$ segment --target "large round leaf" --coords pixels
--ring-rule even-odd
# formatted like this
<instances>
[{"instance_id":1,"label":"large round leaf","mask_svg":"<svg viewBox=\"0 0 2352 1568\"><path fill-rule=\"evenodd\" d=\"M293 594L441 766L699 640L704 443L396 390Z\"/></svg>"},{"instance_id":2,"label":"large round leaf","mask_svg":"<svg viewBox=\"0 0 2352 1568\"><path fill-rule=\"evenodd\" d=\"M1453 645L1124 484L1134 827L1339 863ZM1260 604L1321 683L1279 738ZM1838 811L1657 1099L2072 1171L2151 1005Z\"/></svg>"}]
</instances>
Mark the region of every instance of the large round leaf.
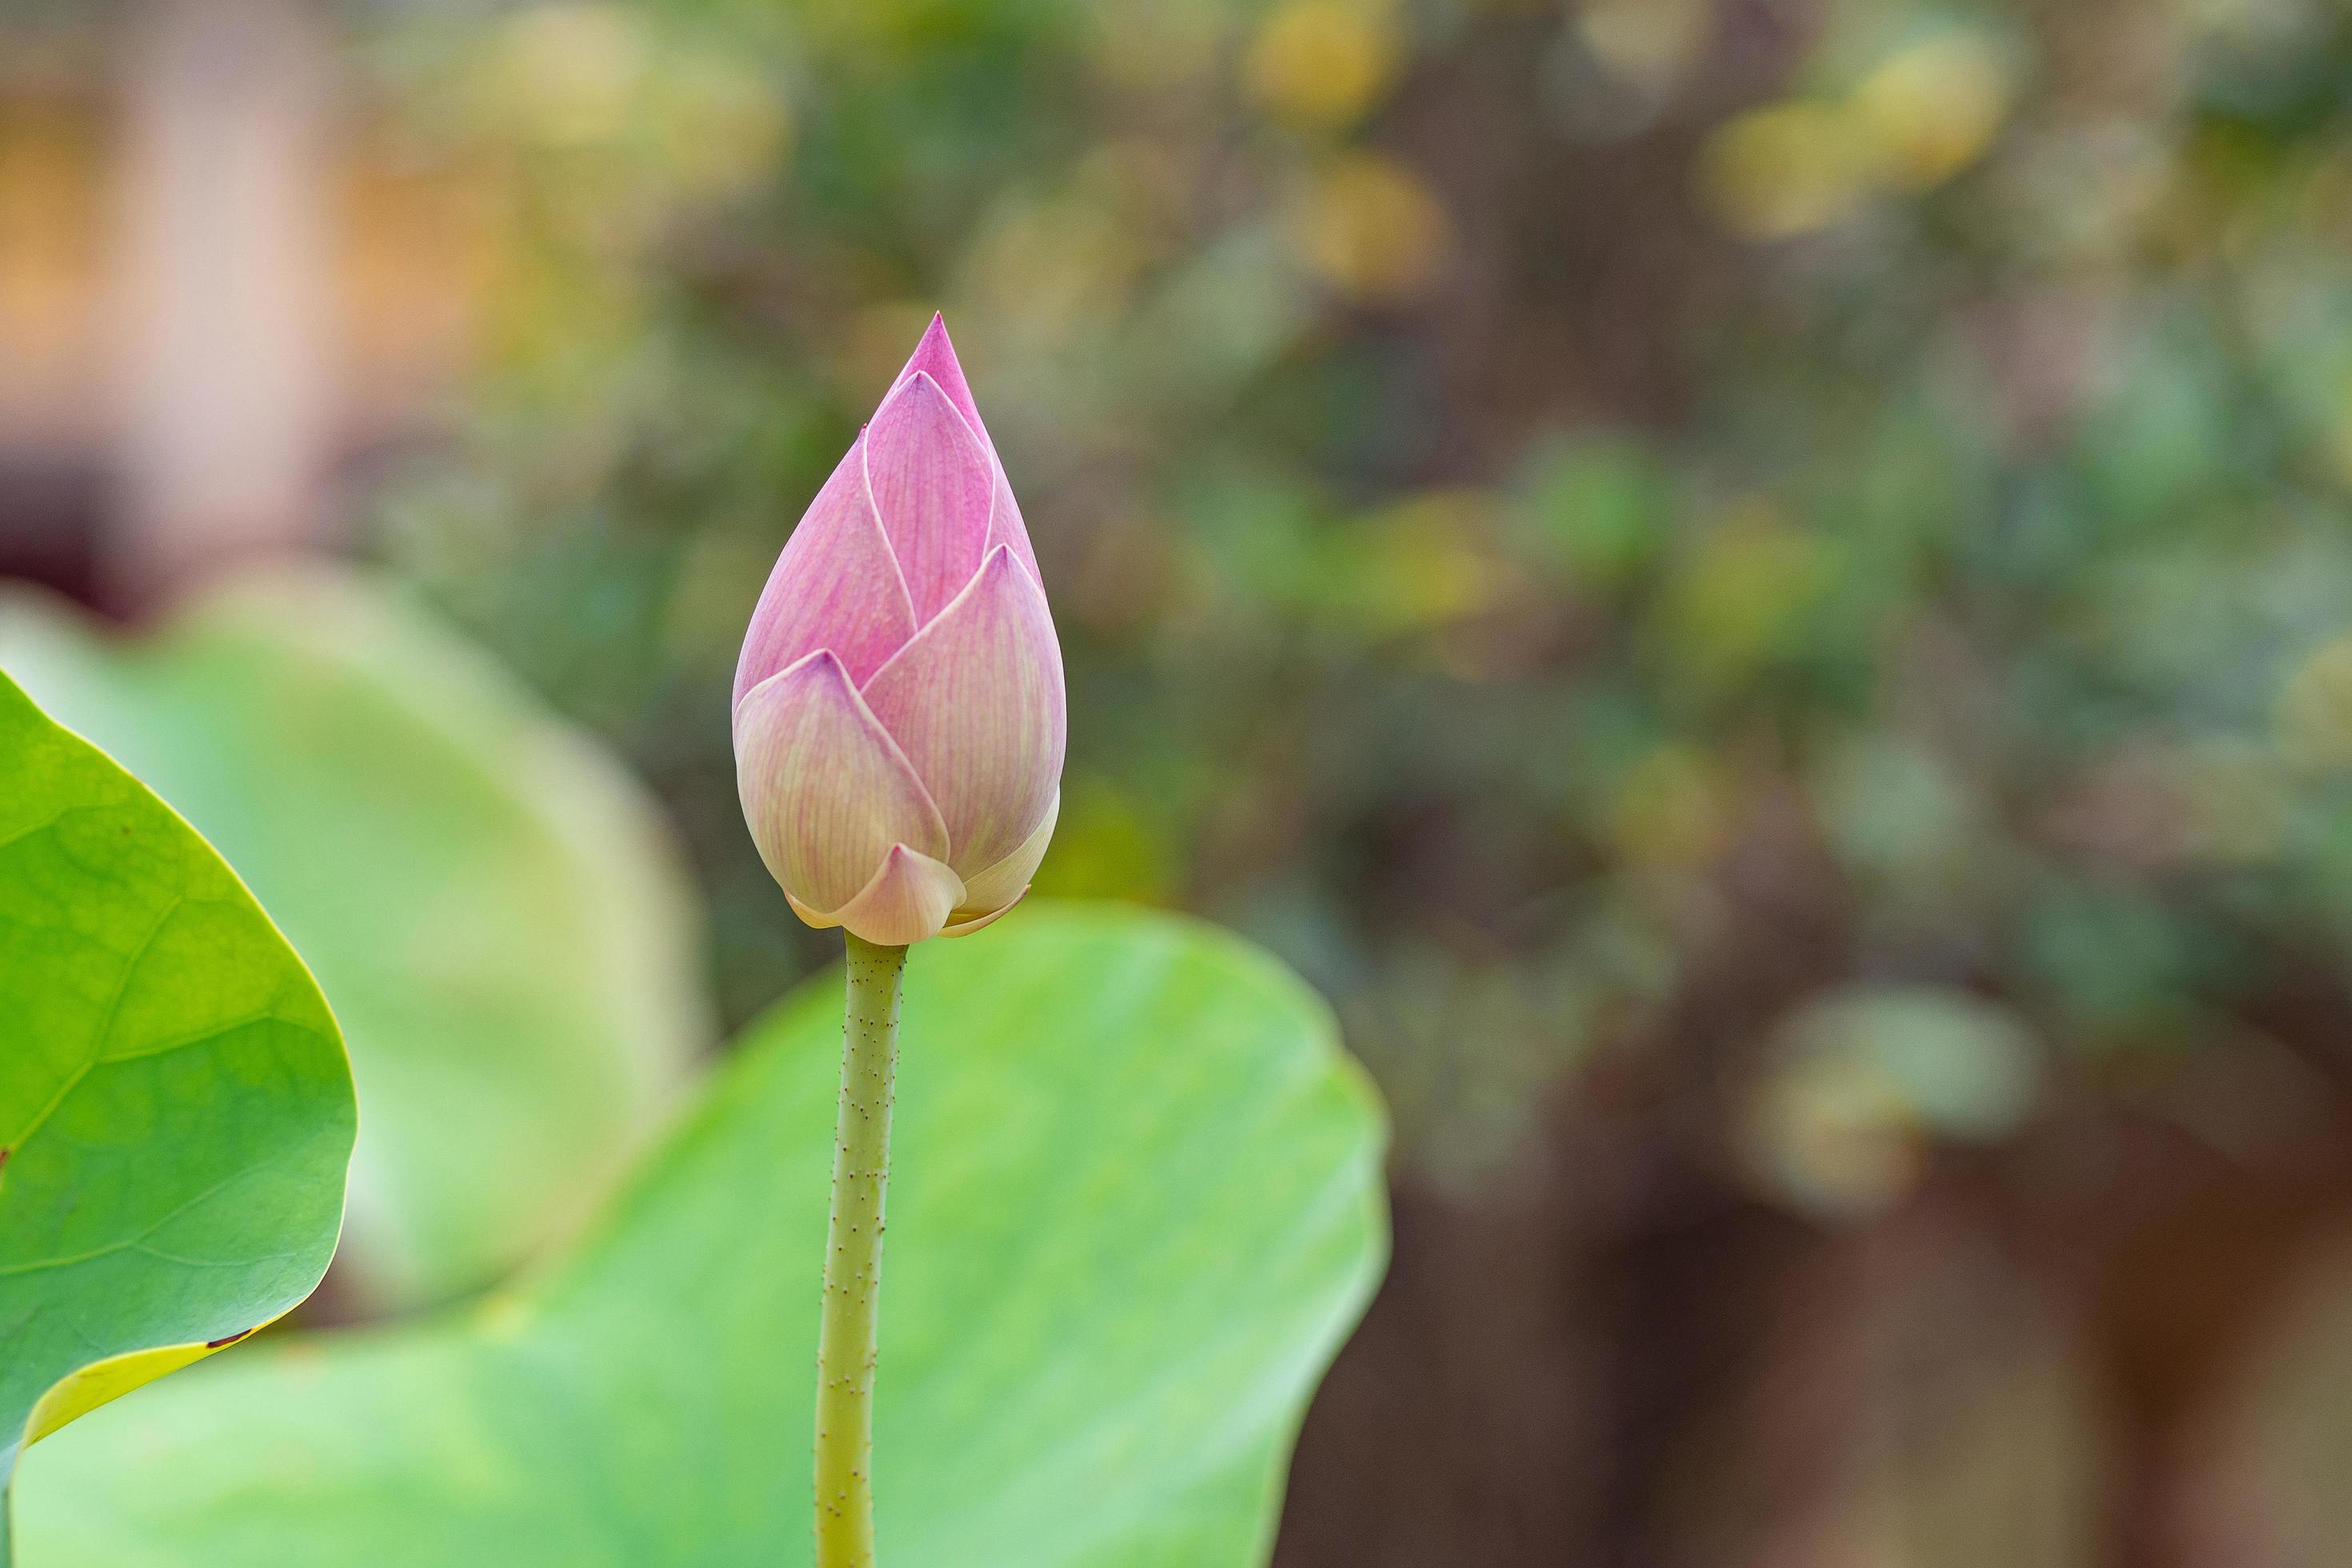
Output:
<instances>
[{"instance_id":1,"label":"large round leaf","mask_svg":"<svg viewBox=\"0 0 2352 1568\"><path fill-rule=\"evenodd\" d=\"M1316 998L1272 961L1203 926L1144 913L1027 909L987 933L916 949L908 968L885 1279L877 1441L877 1526L885 1562L971 1568L1230 1568L1264 1561L1297 1415L1376 1279L1384 1253L1378 1110ZM535 1286L438 1323L318 1336L147 1394L43 1449L20 1520L29 1563L95 1568L277 1563L527 1568L807 1563L814 1354L842 1024L838 977L813 985L768 1021L579 1254Z\"/></svg>"},{"instance_id":2,"label":"large round leaf","mask_svg":"<svg viewBox=\"0 0 2352 1568\"><path fill-rule=\"evenodd\" d=\"M0 602L0 660L58 718L106 746L200 828L253 888L311 964L345 1029L367 1112L352 1174L351 1226L338 1279L380 1308L440 1299L488 1283L591 1207L657 1124L707 1035L688 894L656 813L618 767L547 716L466 644L366 582L317 573L241 582L188 605L146 642L109 644L60 602L17 594Z\"/></svg>"},{"instance_id":3,"label":"large round leaf","mask_svg":"<svg viewBox=\"0 0 2352 1568\"><path fill-rule=\"evenodd\" d=\"M356 1121L350 1070L332 1019L311 977L237 879L183 820L95 748L51 722L6 676L0 676L0 1489L23 1447L107 1399L194 1360L278 1317L312 1290L334 1250Z\"/></svg>"}]
</instances>

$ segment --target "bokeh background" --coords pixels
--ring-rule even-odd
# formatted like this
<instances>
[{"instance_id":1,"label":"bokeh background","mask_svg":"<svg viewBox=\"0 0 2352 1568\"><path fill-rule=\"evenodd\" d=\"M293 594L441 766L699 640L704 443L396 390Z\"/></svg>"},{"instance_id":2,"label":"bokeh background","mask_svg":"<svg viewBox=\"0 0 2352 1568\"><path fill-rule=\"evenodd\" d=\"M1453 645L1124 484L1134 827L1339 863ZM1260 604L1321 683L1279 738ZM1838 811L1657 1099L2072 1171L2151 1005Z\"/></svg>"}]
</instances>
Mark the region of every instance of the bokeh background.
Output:
<instances>
[{"instance_id":1,"label":"bokeh background","mask_svg":"<svg viewBox=\"0 0 2352 1568\"><path fill-rule=\"evenodd\" d=\"M457 646L514 709L618 757L654 794L701 916L664 1009L664 1051L741 1023L832 951L792 921L740 826L725 712L736 644L772 558L935 308L944 309L1033 530L1069 659L1073 733L1062 825L1038 890L1192 909L1272 946L1329 995L1395 1113L1393 1273L1307 1418L1276 1558L1281 1568L1656 1564L1791 1568L2312 1568L2352 1561L2352 16L2343 0L551 0L13 2L0 23L0 571L75 598L132 637L268 560L341 558ZM457 1271L383 1294L346 1278L319 1311L357 1316L466 1288L521 1244L491 1237ZM363 936L352 962L404 996L399 951ZM513 919L466 938L496 969ZM511 757L484 786L537 798Z\"/></svg>"}]
</instances>

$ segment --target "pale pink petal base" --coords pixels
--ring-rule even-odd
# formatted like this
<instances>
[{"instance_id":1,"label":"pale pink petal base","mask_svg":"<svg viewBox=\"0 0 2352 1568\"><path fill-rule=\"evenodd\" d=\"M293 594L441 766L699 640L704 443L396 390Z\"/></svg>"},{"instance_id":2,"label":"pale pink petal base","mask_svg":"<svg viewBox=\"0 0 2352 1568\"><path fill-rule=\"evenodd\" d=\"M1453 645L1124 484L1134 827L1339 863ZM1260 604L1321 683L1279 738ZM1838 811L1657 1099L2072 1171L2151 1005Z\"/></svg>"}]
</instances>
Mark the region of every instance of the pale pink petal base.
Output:
<instances>
[{"instance_id":1,"label":"pale pink petal base","mask_svg":"<svg viewBox=\"0 0 2352 1568\"><path fill-rule=\"evenodd\" d=\"M1040 824L1015 851L966 880L966 893L956 913L959 920L973 915L999 911L1017 901L1025 891L1048 847L1057 821L1059 796L1057 789Z\"/></svg>"},{"instance_id":2,"label":"pale pink petal base","mask_svg":"<svg viewBox=\"0 0 2352 1568\"><path fill-rule=\"evenodd\" d=\"M893 845L909 845L930 856L945 856L949 841L940 816L901 752L852 687L842 663L829 651L819 651L755 687L736 709L734 726L740 795L762 859L782 887L800 902L821 910L839 910L858 897Z\"/></svg>"},{"instance_id":3,"label":"pale pink petal base","mask_svg":"<svg viewBox=\"0 0 2352 1568\"><path fill-rule=\"evenodd\" d=\"M898 742L940 810L948 829L950 864L961 873L977 875L1020 849L1044 817L1061 776L1066 738L1064 677L1059 651L1043 593L1008 547L1000 546L953 603L877 671L862 693L875 716Z\"/></svg>"},{"instance_id":4,"label":"pale pink petal base","mask_svg":"<svg viewBox=\"0 0 2352 1568\"><path fill-rule=\"evenodd\" d=\"M1057 821L1059 796L1057 789L1043 820L1026 841L1011 855L966 882L964 899L940 933L948 938L965 935L986 927L1020 902L1030 889L1030 881L1045 853Z\"/></svg>"},{"instance_id":5,"label":"pale pink petal base","mask_svg":"<svg viewBox=\"0 0 2352 1568\"><path fill-rule=\"evenodd\" d=\"M963 884L943 862L899 845L894 846L866 885L849 902L830 912L814 911L787 891L788 903L803 921L818 930L839 926L877 945L905 946L941 933L964 893Z\"/></svg>"},{"instance_id":6,"label":"pale pink petal base","mask_svg":"<svg viewBox=\"0 0 2352 1568\"><path fill-rule=\"evenodd\" d=\"M1024 887L1013 900L1001 907L983 914L970 918L951 918L950 922L942 928L939 935L950 939L969 935L992 924L1007 913L1020 901L1028 889Z\"/></svg>"}]
</instances>

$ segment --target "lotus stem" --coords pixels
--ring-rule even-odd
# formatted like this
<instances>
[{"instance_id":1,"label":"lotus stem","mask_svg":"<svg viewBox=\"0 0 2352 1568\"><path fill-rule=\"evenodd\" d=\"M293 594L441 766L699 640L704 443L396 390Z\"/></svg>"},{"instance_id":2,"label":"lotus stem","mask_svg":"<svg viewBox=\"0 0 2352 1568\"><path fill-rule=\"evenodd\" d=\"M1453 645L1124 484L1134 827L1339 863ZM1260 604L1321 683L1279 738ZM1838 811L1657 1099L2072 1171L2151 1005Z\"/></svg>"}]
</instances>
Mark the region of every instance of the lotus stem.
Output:
<instances>
[{"instance_id":1,"label":"lotus stem","mask_svg":"<svg viewBox=\"0 0 2352 1568\"><path fill-rule=\"evenodd\" d=\"M877 1363L879 1284L901 982L907 948L875 944L847 933L847 987L845 1039L818 1358L814 1481L816 1568L874 1568L875 1551L872 1501L872 1399Z\"/></svg>"}]
</instances>

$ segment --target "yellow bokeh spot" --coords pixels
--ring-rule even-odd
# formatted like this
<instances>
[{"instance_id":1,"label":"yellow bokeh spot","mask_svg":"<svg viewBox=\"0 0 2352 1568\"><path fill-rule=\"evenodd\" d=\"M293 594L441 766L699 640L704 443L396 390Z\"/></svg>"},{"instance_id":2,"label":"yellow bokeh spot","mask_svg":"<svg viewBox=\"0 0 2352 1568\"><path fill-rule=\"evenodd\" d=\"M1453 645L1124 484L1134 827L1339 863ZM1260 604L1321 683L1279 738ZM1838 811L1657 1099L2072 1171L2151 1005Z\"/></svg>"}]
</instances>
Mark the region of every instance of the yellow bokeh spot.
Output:
<instances>
[{"instance_id":1,"label":"yellow bokeh spot","mask_svg":"<svg viewBox=\"0 0 2352 1568\"><path fill-rule=\"evenodd\" d=\"M1895 53L1872 71L1858 86L1852 100L1854 115L1872 139L1882 175L1889 184L1923 189L1949 178L1980 156L2001 124L2009 104L2010 86L2003 60L1986 40L1956 32L1923 41Z\"/></svg>"},{"instance_id":2,"label":"yellow bokeh spot","mask_svg":"<svg viewBox=\"0 0 2352 1568\"><path fill-rule=\"evenodd\" d=\"M1332 580L1341 587L1343 614L1360 630L1370 636L1403 635L1440 628L1475 616L1490 608L1509 586L1509 572L1491 550L1491 526L1484 497L1470 491L1434 491L1402 500L1346 531L1344 550L1333 564Z\"/></svg>"},{"instance_id":3,"label":"yellow bokeh spot","mask_svg":"<svg viewBox=\"0 0 2352 1568\"><path fill-rule=\"evenodd\" d=\"M1687 745L1669 744L1657 748L1627 770L1614 790L1607 817L1611 840L1621 858L1636 865L1688 868L1715 859L1729 841L1734 792L1707 754Z\"/></svg>"},{"instance_id":4,"label":"yellow bokeh spot","mask_svg":"<svg viewBox=\"0 0 2352 1568\"><path fill-rule=\"evenodd\" d=\"M1618 77L1652 88L1664 85L1680 77L1693 62L1711 30L1715 16L1714 0L1586 0L1577 24L1582 42L1591 55Z\"/></svg>"},{"instance_id":5,"label":"yellow bokeh spot","mask_svg":"<svg viewBox=\"0 0 2352 1568\"><path fill-rule=\"evenodd\" d=\"M1244 78L1253 98L1274 118L1303 128L1334 130L1353 125L1373 108L1394 79L1402 62L1404 46L1392 17L1384 6L1345 0L1291 0L1272 11L1253 40L1244 62Z\"/></svg>"},{"instance_id":6,"label":"yellow bokeh spot","mask_svg":"<svg viewBox=\"0 0 2352 1568\"><path fill-rule=\"evenodd\" d=\"M475 111L488 127L524 146L557 154L593 152L574 184L596 186L586 198L601 208L621 198L620 180L655 185L652 205L675 194L691 197L725 195L750 185L779 163L790 142L789 107L754 56L713 40L656 31L641 14L615 5L557 3L519 10L500 29L498 45L478 58L471 83Z\"/></svg>"},{"instance_id":7,"label":"yellow bokeh spot","mask_svg":"<svg viewBox=\"0 0 2352 1568\"><path fill-rule=\"evenodd\" d=\"M2291 760L2309 767L2334 769L2352 768L2352 632L2323 644L2293 673L2281 697L2278 718L2282 746Z\"/></svg>"},{"instance_id":8,"label":"yellow bokeh spot","mask_svg":"<svg viewBox=\"0 0 2352 1568\"><path fill-rule=\"evenodd\" d=\"M1013 325L1040 342L1052 342L1108 321L1124 309L1149 258L1118 212L1095 191L1070 189L1036 197L1008 199L989 215L966 260L976 304L1001 323Z\"/></svg>"},{"instance_id":9,"label":"yellow bokeh spot","mask_svg":"<svg viewBox=\"0 0 2352 1568\"><path fill-rule=\"evenodd\" d=\"M625 132L650 46L642 21L623 6L608 4L550 4L520 11L506 23L494 67L495 87L530 135L551 144L582 145L609 142Z\"/></svg>"},{"instance_id":10,"label":"yellow bokeh spot","mask_svg":"<svg viewBox=\"0 0 2352 1568\"><path fill-rule=\"evenodd\" d=\"M1294 238L1303 259L1318 275L1354 300L1390 304L1408 299L1434 280L1450 242L1450 227L1443 205L1415 173L1391 158L1360 151L1333 160L1318 176L1293 216Z\"/></svg>"},{"instance_id":11,"label":"yellow bokeh spot","mask_svg":"<svg viewBox=\"0 0 2352 1568\"><path fill-rule=\"evenodd\" d=\"M1734 231L1757 238L1785 238L1827 226L1850 215L1870 193L1872 174L1869 148L1853 114L1841 105L1808 100L1791 100L1758 109L1729 121L1710 136L1700 153L1700 188L1709 206Z\"/></svg>"},{"instance_id":12,"label":"yellow bokeh spot","mask_svg":"<svg viewBox=\"0 0 2352 1568\"><path fill-rule=\"evenodd\" d=\"M1811 1211L1852 1217L1891 1206L1916 1185L1927 1167L1927 1142L1900 1086L1872 1062L1813 1054L1787 1064L1758 1089L1743 1117L1749 1154L1771 1188Z\"/></svg>"},{"instance_id":13,"label":"yellow bokeh spot","mask_svg":"<svg viewBox=\"0 0 2352 1568\"><path fill-rule=\"evenodd\" d=\"M1111 83L1129 92L1160 93L1189 85L1209 75L1218 63L1223 20L1213 8L1174 0L1169 2L1093 8L1084 14L1092 25L1087 37L1088 52L1097 69Z\"/></svg>"},{"instance_id":14,"label":"yellow bokeh spot","mask_svg":"<svg viewBox=\"0 0 2352 1568\"><path fill-rule=\"evenodd\" d=\"M1817 536L1790 527L1761 504L1750 504L1710 531L1681 568L1670 588L1664 624L1673 639L1673 652L1684 668L1708 683L1721 687L1738 680L1779 652L1822 587L1831 564Z\"/></svg>"},{"instance_id":15,"label":"yellow bokeh spot","mask_svg":"<svg viewBox=\"0 0 2352 1568\"><path fill-rule=\"evenodd\" d=\"M715 50L702 49L672 59L662 101L652 107L655 134L666 168L684 195L720 196L752 187L781 163L791 144L791 122L786 102L756 70Z\"/></svg>"},{"instance_id":16,"label":"yellow bokeh spot","mask_svg":"<svg viewBox=\"0 0 2352 1568\"><path fill-rule=\"evenodd\" d=\"M2011 88L2006 59L1991 42L1973 34L1950 32L1913 44L1885 58L1844 96L1794 99L1756 109L1720 126L1702 150L1698 173L1702 196L1727 226L1752 238L1786 238L1835 225L1879 192L1926 189L1952 177L1984 154L2007 115Z\"/></svg>"}]
</instances>

